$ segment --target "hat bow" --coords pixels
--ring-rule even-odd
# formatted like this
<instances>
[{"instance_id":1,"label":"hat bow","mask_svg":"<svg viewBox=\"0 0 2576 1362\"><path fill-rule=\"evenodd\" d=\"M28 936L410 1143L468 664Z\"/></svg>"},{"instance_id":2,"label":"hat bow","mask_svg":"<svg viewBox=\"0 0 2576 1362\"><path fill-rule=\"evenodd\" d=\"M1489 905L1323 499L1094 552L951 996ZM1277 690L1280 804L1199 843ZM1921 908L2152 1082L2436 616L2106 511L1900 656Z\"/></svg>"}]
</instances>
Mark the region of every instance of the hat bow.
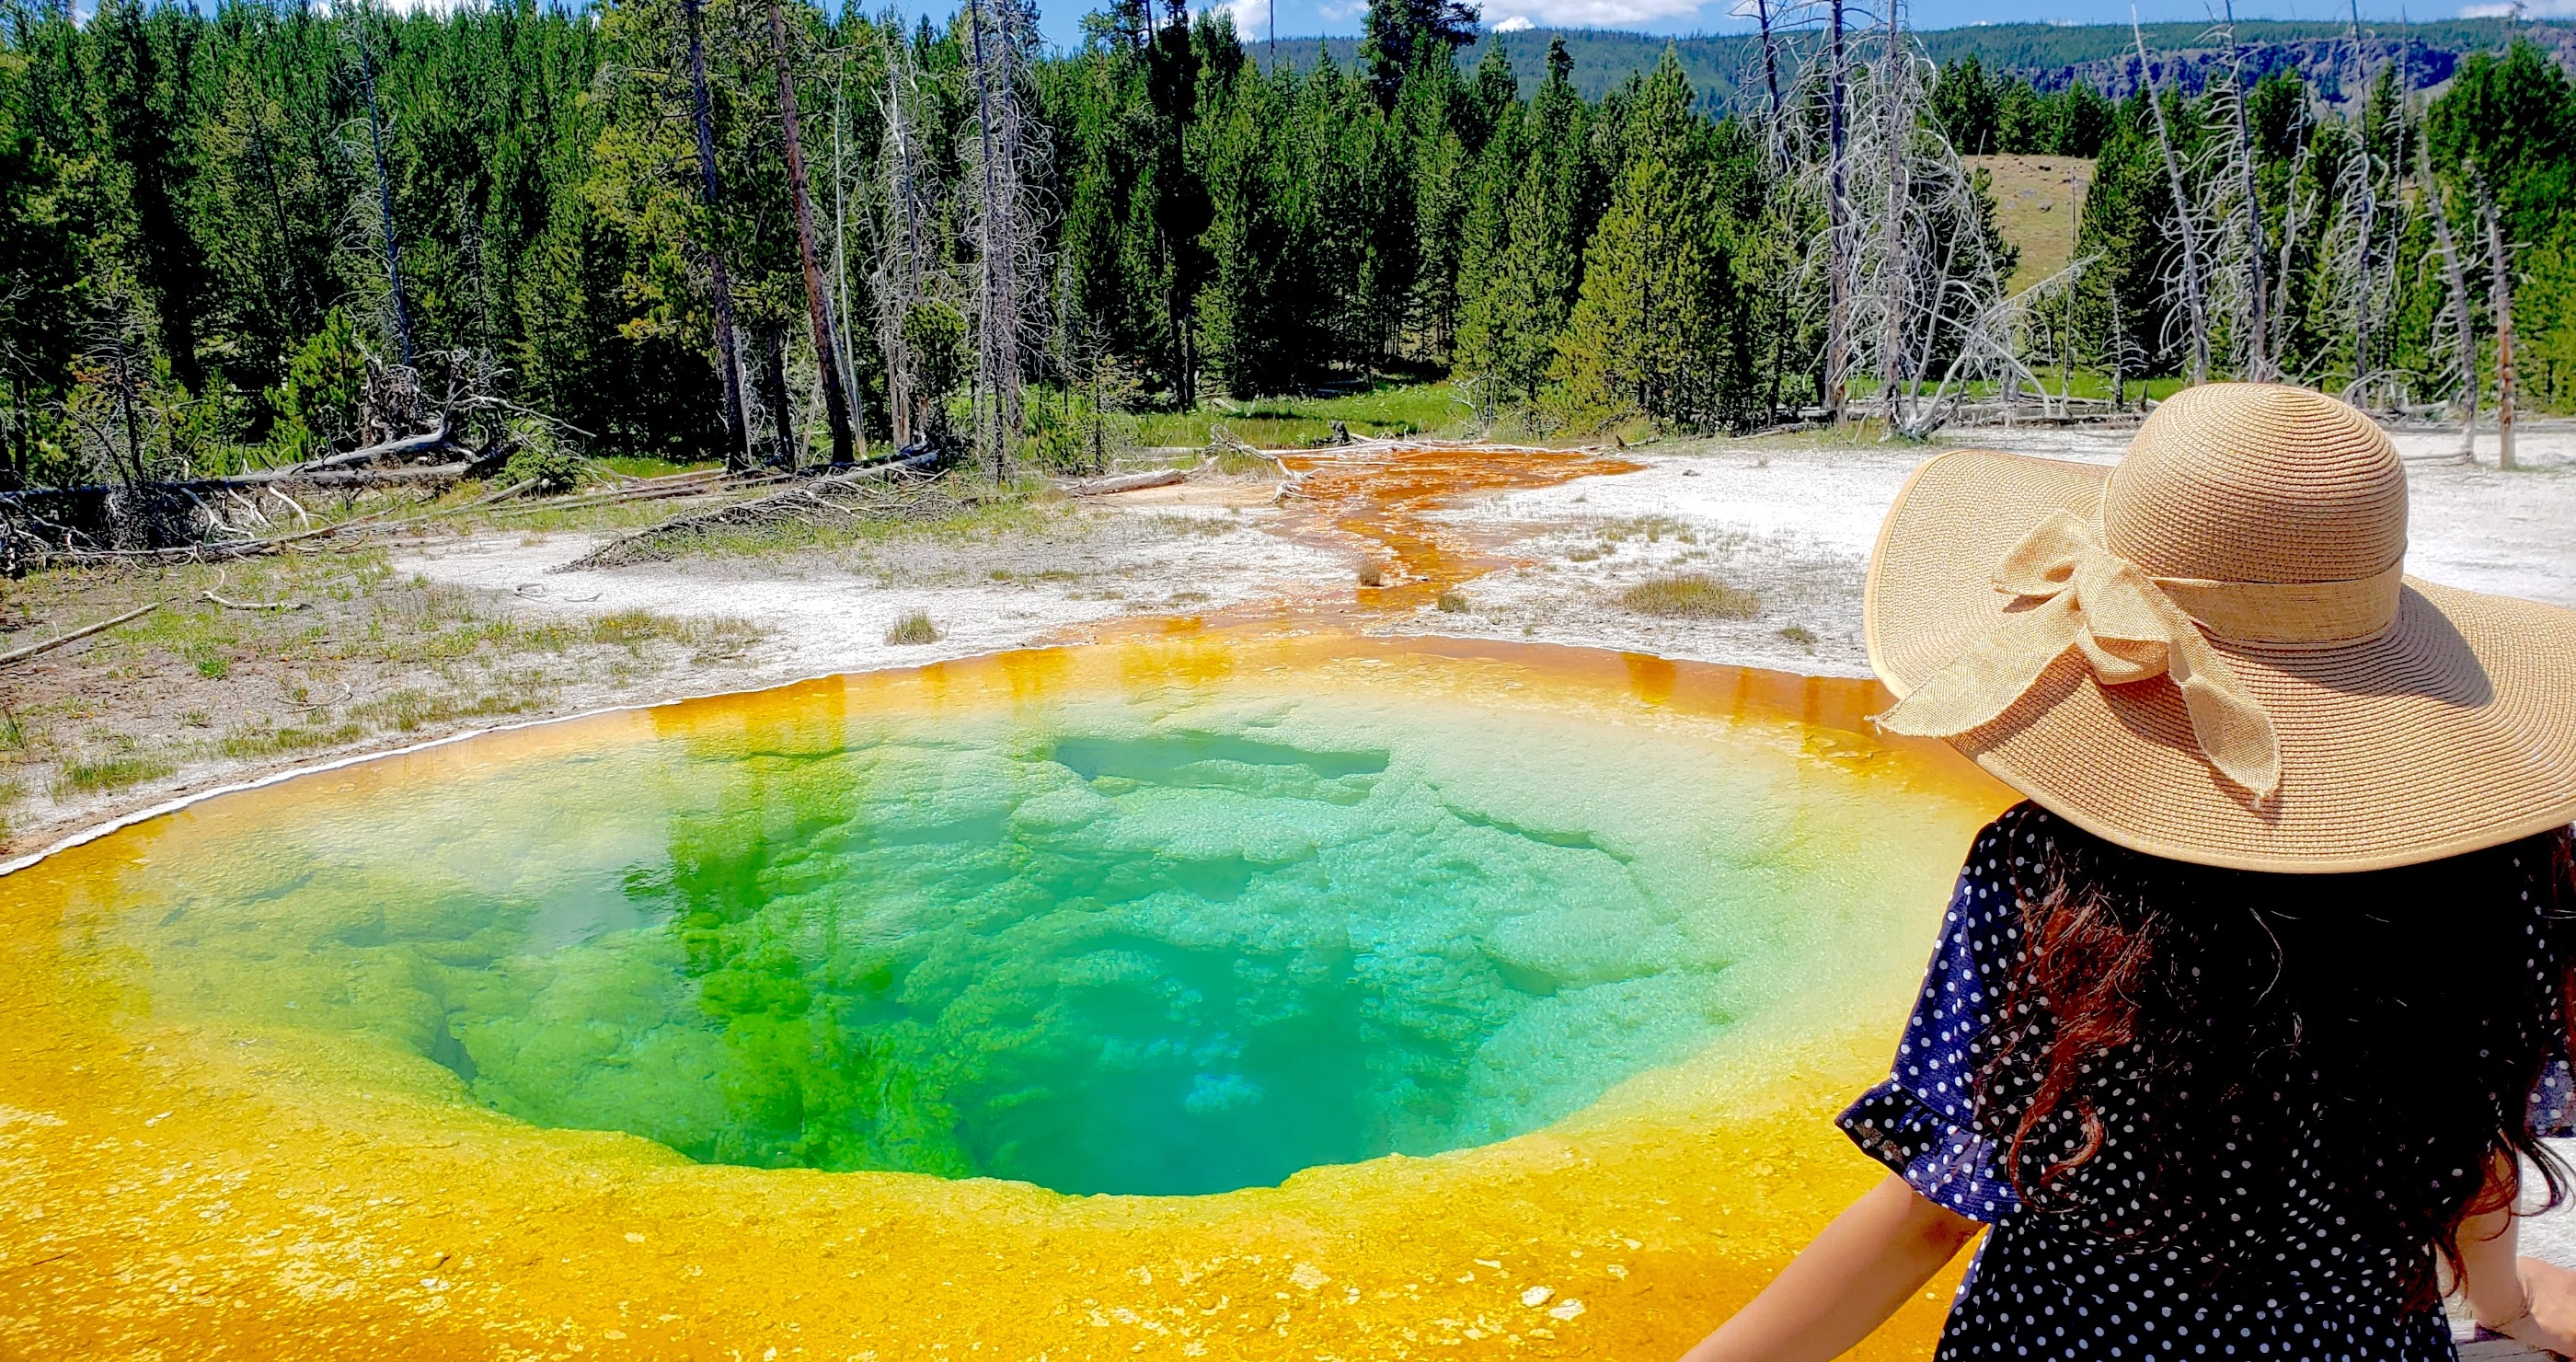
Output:
<instances>
[{"instance_id":1,"label":"hat bow","mask_svg":"<svg viewBox=\"0 0 2576 1362\"><path fill-rule=\"evenodd\" d=\"M2270 796L2280 785L2281 766L2275 725L2186 612L2149 573L2107 548L2098 525L2060 509L2045 519L2008 552L1993 574L1995 588L2035 605L2009 613L1989 637L1938 671L1877 720L1884 730L1901 734L1950 738L1995 721L2036 685L2044 673L2071 650L2079 654L2103 686L2122 686L2167 676L2182 696L2200 752L2219 773L2258 796Z\"/></svg>"}]
</instances>

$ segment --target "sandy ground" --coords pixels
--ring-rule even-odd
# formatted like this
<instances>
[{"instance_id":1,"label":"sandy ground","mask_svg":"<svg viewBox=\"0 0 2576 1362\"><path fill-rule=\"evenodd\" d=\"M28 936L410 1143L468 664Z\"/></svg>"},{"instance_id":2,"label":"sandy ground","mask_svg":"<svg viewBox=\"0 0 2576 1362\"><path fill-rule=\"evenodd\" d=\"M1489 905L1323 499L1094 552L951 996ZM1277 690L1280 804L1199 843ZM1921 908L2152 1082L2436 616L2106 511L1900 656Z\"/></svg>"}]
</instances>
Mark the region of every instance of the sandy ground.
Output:
<instances>
[{"instance_id":1,"label":"sandy ground","mask_svg":"<svg viewBox=\"0 0 2576 1362\"><path fill-rule=\"evenodd\" d=\"M912 545L773 563L679 563L575 573L552 572L589 548L587 537L471 541L398 558L399 570L517 598L531 612L636 610L745 618L770 635L739 679L765 679L909 663L1086 635L1088 626L1133 615L1327 611L1348 604L1355 628L1527 639L1831 675L1868 674L1858 615L1867 556L1884 512L1908 472L1930 452L1919 446L1822 447L1806 443L1718 441L1624 454L1640 471L1471 497L1424 518L1507 564L1459 583L1466 610L1370 611L1358 598L1353 573L1382 546L1313 524L1273 502L1266 481L1229 479L1102 498L1053 533L963 545ZM2456 433L2400 433L2413 505L2408 571L2447 584L2576 606L2576 423L2526 427L2515 474L2456 461ZM1751 620L1666 619L1622 609L1617 595L1650 576L1705 571L1760 598ZM2110 463L2126 444L2120 431L1984 430L1954 443ZM887 645L885 628L914 609L927 611L946 636L929 646Z\"/></svg>"},{"instance_id":2,"label":"sandy ground","mask_svg":"<svg viewBox=\"0 0 2576 1362\"><path fill-rule=\"evenodd\" d=\"M1083 636L1085 626L1141 615L1189 615L1243 608L1353 581L1352 557L1266 533L1275 481L1224 481L1101 499L1035 533L1012 533L960 543L915 541L755 560L696 559L576 572L557 572L598 542L588 535L485 537L413 549L395 558L396 571L515 598L521 609L537 615L588 615L630 610L747 620L766 637L724 684L728 689L846 671L913 665ZM929 644L890 644L889 628L915 611L928 614L942 637Z\"/></svg>"}]
</instances>

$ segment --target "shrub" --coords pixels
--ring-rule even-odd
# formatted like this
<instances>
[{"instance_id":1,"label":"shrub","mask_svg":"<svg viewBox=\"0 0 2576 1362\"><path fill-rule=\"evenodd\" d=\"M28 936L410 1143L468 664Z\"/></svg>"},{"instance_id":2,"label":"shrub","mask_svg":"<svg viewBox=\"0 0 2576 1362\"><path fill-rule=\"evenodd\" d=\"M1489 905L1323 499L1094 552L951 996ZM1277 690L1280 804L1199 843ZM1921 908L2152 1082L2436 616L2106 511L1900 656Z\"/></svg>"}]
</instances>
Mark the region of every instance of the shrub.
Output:
<instances>
[{"instance_id":1,"label":"shrub","mask_svg":"<svg viewBox=\"0 0 2576 1362\"><path fill-rule=\"evenodd\" d=\"M1374 588L1384 586L1384 571L1381 564L1374 562L1362 563L1357 572L1357 581L1360 586Z\"/></svg>"},{"instance_id":2,"label":"shrub","mask_svg":"<svg viewBox=\"0 0 2576 1362\"><path fill-rule=\"evenodd\" d=\"M572 489L584 470L584 460L550 438L540 435L530 438L511 454L503 467L500 480L505 484L534 483L538 492L559 492Z\"/></svg>"},{"instance_id":3,"label":"shrub","mask_svg":"<svg viewBox=\"0 0 2576 1362\"><path fill-rule=\"evenodd\" d=\"M917 610L901 619L890 628L885 636L885 642L890 645L918 645L936 642L944 636L925 612Z\"/></svg>"},{"instance_id":4,"label":"shrub","mask_svg":"<svg viewBox=\"0 0 2576 1362\"><path fill-rule=\"evenodd\" d=\"M1760 607L1755 593L1726 584L1707 575L1694 573L1657 576L1624 591L1619 602L1633 612L1672 618L1744 620L1754 617Z\"/></svg>"},{"instance_id":5,"label":"shrub","mask_svg":"<svg viewBox=\"0 0 2576 1362\"><path fill-rule=\"evenodd\" d=\"M1444 592L1437 598L1436 608L1443 613L1465 613L1469 608L1468 601L1461 592L1453 590Z\"/></svg>"}]
</instances>

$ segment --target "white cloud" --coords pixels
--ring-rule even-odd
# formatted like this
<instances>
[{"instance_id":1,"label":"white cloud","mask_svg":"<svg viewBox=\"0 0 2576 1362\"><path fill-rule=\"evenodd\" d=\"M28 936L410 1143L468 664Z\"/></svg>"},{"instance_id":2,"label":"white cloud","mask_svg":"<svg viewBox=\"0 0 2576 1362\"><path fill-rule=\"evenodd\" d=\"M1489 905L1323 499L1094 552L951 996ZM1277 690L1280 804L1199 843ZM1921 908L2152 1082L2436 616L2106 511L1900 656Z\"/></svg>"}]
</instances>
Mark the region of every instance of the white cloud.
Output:
<instances>
[{"instance_id":1,"label":"white cloud","mask_svg":"<svg viewBox=\"0 0 2576 1362\"><path fill-rule=\"evenodd\" d=\"M1518 23L1525 27L1570 28L1626 28L1657 21L1700 15L1708 0L1492 0L1483 6L1486 21L1494 31L1513 31L1505 26Z\"/></svg>"},{"instance_id":2,"label":"white cloud","mask_svg":"<svg viewBox=\"0 0 2576 1362\"><path fill-rule=\"evenodd\" d=\"M1529 30L1536 26L1527 15L1514 15L1493 25L1491 31L1495 33L1509 33Z\"/></svg>"},{"instance_id":3,"label":"white cloud","mask_svg":"<svg viewBox=\"0 0 2576 1362\"><path fill-rule=\"evenodd\" d=\"M2463 18L2484 18L2517 17L2528 19L2548 19L2576 17L2576 0L2525 0L2525 3L2476 3L2463 6L2460 13Z\"/></svg>"},{"instance_id":4,"label":"white cloud","mask_svg":"<svg viewBox=\"0 0 2576 1362\"><path fill-rule=\"evenodd\" d=\"M1199 8L1206 14L1225 13L1230 15L1237 33L1248 40L1264 34L1270 17L1273 0L1216 0Z\"/></svg>"}]
</instances>

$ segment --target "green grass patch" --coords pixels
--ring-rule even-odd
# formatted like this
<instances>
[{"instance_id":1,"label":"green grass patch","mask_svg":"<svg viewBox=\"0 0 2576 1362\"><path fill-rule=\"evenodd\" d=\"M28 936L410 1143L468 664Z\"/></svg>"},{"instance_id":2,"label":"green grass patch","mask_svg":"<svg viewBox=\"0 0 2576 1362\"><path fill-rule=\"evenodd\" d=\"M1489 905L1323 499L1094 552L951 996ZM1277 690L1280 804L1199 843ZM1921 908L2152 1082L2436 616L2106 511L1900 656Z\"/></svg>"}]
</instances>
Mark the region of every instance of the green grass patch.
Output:
<instances>
[{"instance_id":1,"label":"green grass patch","mask_svg":"<svg viewBox=\"0 0 2576 1362\"><path fill-rule=\"evenodd\" d=\"M511 688L472 693L453 691L433 692L407 687L353 708L352 715L361 727L405 732L462 719L500 716L524 712L541 704L544 698L533 678L519 678Z\"/></svg>"},{"instance_id":2,"label":"green grass patch","mask_svg":"<svg viewBox=\"0 0 2576 1362\"><path fill-rule=\"evenodd\" d=\"M1453 590L1443 592L1436 600L1436 610L1445 613L1466 613L1470 607L1467 598L1460 592Z\"/></svg>"},{"instance_id":3,"label":"green grass patch","mask_svg":"<svg viewBox=\"0 0 2576 1362\"><path fill-rule=\"evenodd\" d=\"M591 464L604 470L632 477L652 478L723 467L720 461L706 460L687 462L677 462L658 458L626 455L595 456L590 457Z\"/></svg>"},{"instance_id":4,"label":"green grass patch","mask_svg":"<svg viewBox=\"0 0 2576 1362\"><path fill-rule=\"evenodd\" d=\"M1619 598L1622 607L1638 613L1671 618L1743 620L1753 618L1759 609L1758 597L1752 592L1732 586L1705 574L1688 573L1657 576L1627 589Z\"/></svg>"},{"instance_id":5,"label":"green grass patch","mask_svg":"<svg viewBox=\"0 0 2576 1362\"><path fill-rule=\"evenodd\" d=\"M1032 479L999 486L988 483L939 484L934 490L912 494L922 499L901 509L861 515L813 513L799 518L755 524L717 524L665 537L655 544L655 559L706 557L776 557L817 550L851 549L918 541L977 542L1018 534L1045 532L1079 510L1059 499L1040 499L1043 482ZM665 508L646 523L657 523L675 513Z\"/></svg>"},{"instance_id":6,"label":"green grass patch","mask_svg":"<svg viewBox=\"0 0 2576 1362\"><path fill-rule=\"evenodd\" d=\"M93 760L75 760L63 763L51 784L51 793L57 798L81 794L113 791L169 775L176 769L174 762L160 755L120 752Z\"/></svg>"},{"instance_id":7,"label":"green grass patch","mask_svg":"<svg viewBox=\"0 0 2576 1362\"><path fill-rule=\"evenodd\" d=\"M364 736L364 726L354 721L345 720L338 723L310 723L273 726L262 723L227 732L216 744L216 750L226 757L237 759L259 759L355 741Z\"/></svg>"},{"instance_id":8,"label":"green grass patch","mask_svg":"<svg viewBox=\"0 0 2576 1362\"><path fill-rule=\"evenodd\" d=\"M1316 447L1330 437L1332 421L1342 421L1352 437L1407 436L1466 438L1477 433L1473 413L1450 383L1434 382L1409 384L1379 383L1364 391L1346 394L1210 401L1190 412L1151 412L1138 415L1138 443L1151 447L1205 448L1219 425L1236 439L1264 449ZM1235 456L1246 466L1225 471L1270 471L1265 462Z\"/></svg>"},{"instance_id":9,"label":"green grass patch","mask_svg":"<svg viewBox=\"0 0 2576 1362\"><path fill-rule=\"evenodd\" d=\"M761 630L746 621L730 618L686 618L658 614L640 609L617 612L590 620L586 626L579 626L590 642L639 652L648 643L666 643L698 650L740 648L761 638Z\"/></svg>"},{"instance_id":10,"label":"green grass patch","mask_svg":"<svg viewBox=\"0 0 2576 1362\"><path fill-rule=\"evenodd\" d=\"M943 635L925 611L916 610L898 621L885 635L885 642L890 645L924 645L937 642Z\"/></svg>"}]
</instances>

